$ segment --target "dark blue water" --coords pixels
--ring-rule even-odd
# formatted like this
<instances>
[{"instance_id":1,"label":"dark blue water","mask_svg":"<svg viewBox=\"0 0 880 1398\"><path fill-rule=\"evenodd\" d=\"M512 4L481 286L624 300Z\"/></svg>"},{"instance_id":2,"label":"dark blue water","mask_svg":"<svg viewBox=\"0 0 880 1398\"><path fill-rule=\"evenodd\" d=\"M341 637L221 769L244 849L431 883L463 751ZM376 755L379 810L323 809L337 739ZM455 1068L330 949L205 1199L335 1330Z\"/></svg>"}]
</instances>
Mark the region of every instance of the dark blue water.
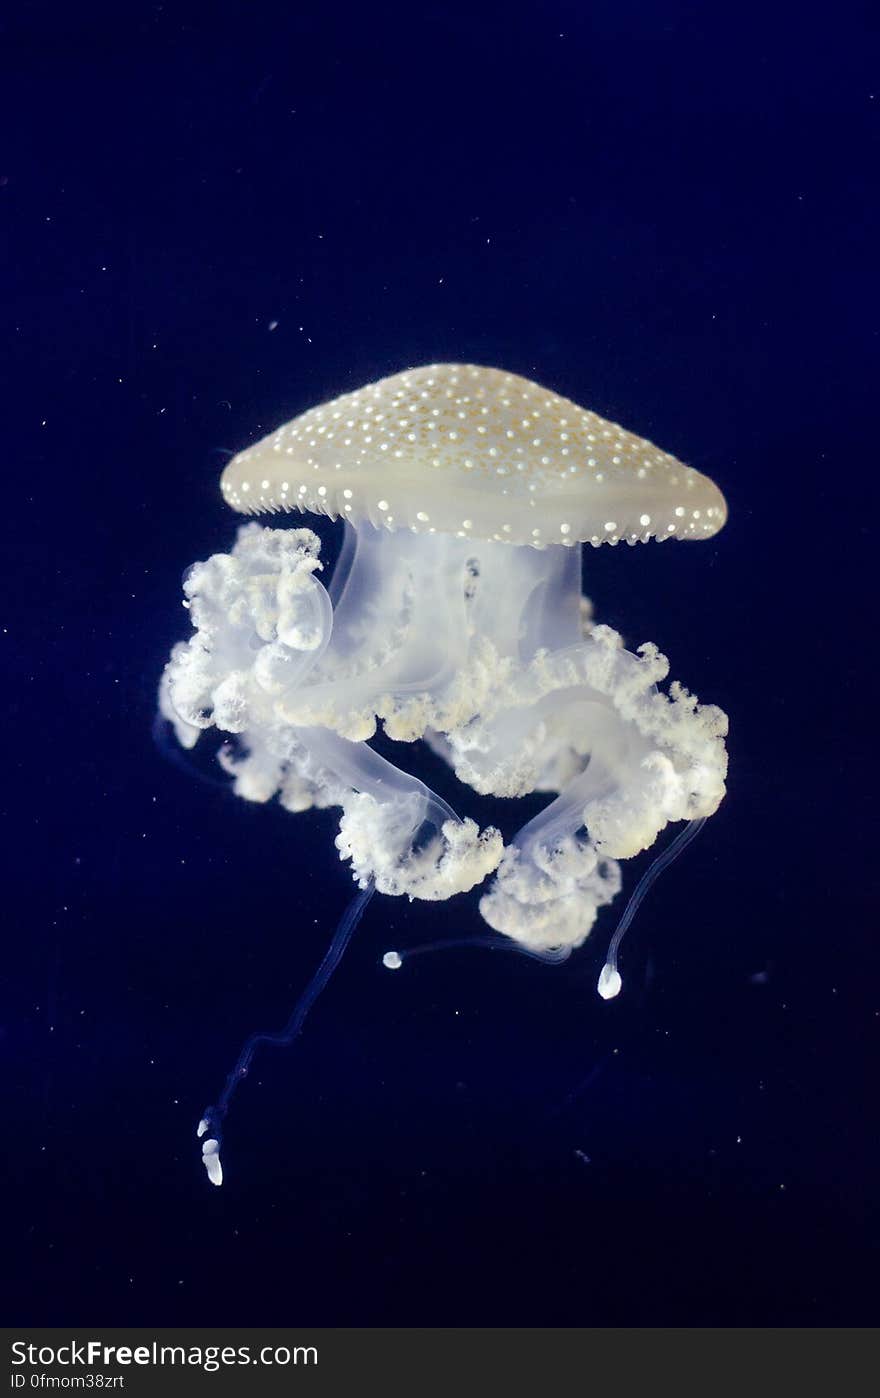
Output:
<instances>
[{"instance_id":1,"label":"dark blue water","mask_svg":"<svg viewBox=\"0 0 880 1398\"><path fill-rule=\"evenodd\" d=\"M463 5L437 7L128 5L83 17L78 7L20 4L2 21L4 332L2 652L4 656L2 1071L3 1317L28 1323L814 1324L876 1321L878 984L873 592L877 506L877 27L869 5L729 6L648 2ZM209 1188L194 1130L251 1030L280 1027L323 953L351 893L329 814L251 807L167 761L151 737L157 679L172 642L187 633L179 580L190 562L231 545L235 526L216 489L225 456L309 405L409 364L469 360L522 372L651 437L720 481L731 507L728 528L708 544L589 552L583 580L603 619L670 654L674 674L731 714L728 800L643 906L629 939L627 993L606 1005L593 992L610 924L563 968L470 948L422 958L392 976L377 966L383 950L480 930L472 898L432 907L376 897L295 1051L260 1056L228 1119L223 1190Z\"/></svg>"}]
</instances>

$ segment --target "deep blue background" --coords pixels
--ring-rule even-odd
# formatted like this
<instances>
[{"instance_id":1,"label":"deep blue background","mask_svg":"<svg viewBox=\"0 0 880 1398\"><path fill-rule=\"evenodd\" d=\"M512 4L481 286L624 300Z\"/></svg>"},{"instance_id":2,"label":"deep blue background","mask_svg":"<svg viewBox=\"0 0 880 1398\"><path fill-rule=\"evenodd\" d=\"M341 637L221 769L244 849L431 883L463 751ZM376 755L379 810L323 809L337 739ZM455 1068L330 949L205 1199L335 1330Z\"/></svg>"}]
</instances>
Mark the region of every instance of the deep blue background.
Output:
<instances>
[{"instance_id":1,"label":"deep blue background","mask_svg":"<svg viewBox=\"0 0 880 1398\"><path fill-rule=\"evenodd\" d=\"M870 6L560 0L437 5L12 6L2 23L4 329L2 649L4 658L2 1057L2 1318L29 1323L840 1323L877 1321L877 1088L880 1026L872 700L877 499L877 37ZM248 1031L282 1022L321 954L350 893L329 816L250 807L166 763L150 737L157 677L172 642L187 633L178 584L189 562L230 546L235 526L216 490L224 456L311 404L408 365L438 359L482 361L525 373L646 434L719 480L730 502L730 525L709 544L589 552L584 580L602 618L669 653L675 676L731 713L729 797L698 842L656 888L633 929L626 994L606 1006L592 992L610 923L563 969L472 949L420 959L394 977L376 967L384 948L479 929L472 897L434 908L377 898L296 1052L262 1057L229 1118L224 1189L207 1187L192 1133ZM496 805L482 811L512 833L522 816Z\"/></svg>"}]
</instances>

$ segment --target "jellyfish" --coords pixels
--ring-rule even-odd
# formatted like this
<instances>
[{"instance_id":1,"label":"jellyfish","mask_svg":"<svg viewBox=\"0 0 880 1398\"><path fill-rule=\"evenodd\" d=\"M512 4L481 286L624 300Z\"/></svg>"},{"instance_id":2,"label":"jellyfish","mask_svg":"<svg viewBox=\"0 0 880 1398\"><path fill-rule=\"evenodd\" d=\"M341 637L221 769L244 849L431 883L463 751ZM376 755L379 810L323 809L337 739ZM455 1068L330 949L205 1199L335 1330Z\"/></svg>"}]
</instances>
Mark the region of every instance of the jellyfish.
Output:
<instances>
[{"instance_id":1,"label":"jellyfish","mask_svg":"<svg viewBox=\"0 0 880 1398\"><path fill-rule=\"evenodd\" d=\"M668 825L685 822L678 847L717 809L725 793L727 717L668 678L668 662L652 642L627 651L618 632L596 621L581 591L581 547L711 538L726 523L726 503L714 482L638 436L511 372L473 365L433 364L400 372L307 411L231 459L221 476L221 494L232 509L245 516L320 515L343 521L343 542L332 576L324 581L320 537L310 528L243 523L232 548L191 566L183 587L193 633L174 647L160 684L160 711L186 749L209 727L227 736L218 758L237 795L254 803L276 799L291 813L332 806L340 811L336 848L359 890L412 900L443 900L475 890L488 937L557 961L585 942L600 911L621 891L621 863L650 848ZM545 792L548 804L506 844L497 828L461 816L414 773L395 765L370 745L379 728L399 744L426 744L478 795L512 800ZM605 999L619 991L618 936L597 987ZM219 1183L216 1136L209 1133L205 1161L210 1179ZM669 846L654 872L678 852ZM217 1116L200 1121L203 1136Z\"/></svg>"}]
</instances>

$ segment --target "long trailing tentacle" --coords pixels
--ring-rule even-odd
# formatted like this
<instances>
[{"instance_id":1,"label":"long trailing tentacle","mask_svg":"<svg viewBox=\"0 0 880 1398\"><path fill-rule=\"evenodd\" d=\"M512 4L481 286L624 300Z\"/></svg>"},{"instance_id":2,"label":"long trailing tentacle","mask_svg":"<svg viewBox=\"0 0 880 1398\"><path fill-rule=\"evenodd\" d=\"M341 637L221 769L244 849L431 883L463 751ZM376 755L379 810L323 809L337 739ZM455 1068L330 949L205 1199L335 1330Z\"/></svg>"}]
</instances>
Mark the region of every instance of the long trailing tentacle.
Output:
<instances>
[{"instance_id":1,"label":"long trailing tentacle","mask_svg":"<svg viewBox=\"0 0 880 1398\"><path fill-rule=\"evenodd\" d=\"M647 892L660 874L675 860L705 825L706 817L690 821L659 856L653 861L636 886L612 937L606 959L599 976L597 987L600 997L607 1000L617 996L622 986L622 981L618 968L619 951L623 938Z\"/></svg>"},{"instance_id":2,"label":"long trailing tentacle","mask_svg":"<svg viewBox=\"0 0 880 1398\"><path fill-rule=\"evenodd\" d=\"M202 1141L202 1157L210 1182L217 1187L223 1183L223 1172L220 1157L222 1138L222 1125L237 1087L247 1075L257 1049L264 1044L274 1047L289 1047L297 1038L312 1007L335 971L374 891L374 885L370 883L352 898L343 914L333 938L317 970L298 1001L283 1029L277 1032L256 1032L247 1039L216 1103L206 1109L198 1126L197 1135Z\"/></svg>"},{"instance_id":3,"label":"long trailing tentacle","mask_svg":"<svg viewBox=\"0 0 880 1398\"><path fill-rule=\"evenodd\" d=\"M382 956L381 963L386 970L399 970L404 962L424 954L463 948L473 948L514 953L549 964L559 964L569 958L572 948L566 946L546 949L535 949L500 936L484 935L438 940L403 950L388 950Z\"/></svg>"}]
</instances>

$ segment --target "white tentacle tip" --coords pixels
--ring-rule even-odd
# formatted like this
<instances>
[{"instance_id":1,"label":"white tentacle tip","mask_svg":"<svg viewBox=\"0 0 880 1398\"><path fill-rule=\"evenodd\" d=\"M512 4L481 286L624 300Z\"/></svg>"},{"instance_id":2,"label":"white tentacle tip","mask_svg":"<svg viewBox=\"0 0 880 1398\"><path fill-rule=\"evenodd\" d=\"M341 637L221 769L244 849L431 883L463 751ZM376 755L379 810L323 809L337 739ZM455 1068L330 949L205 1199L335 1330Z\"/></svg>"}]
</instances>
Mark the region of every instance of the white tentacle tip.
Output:
<instances>
[{"instance_id":1,"label":"white tentacle tip","mask_svg":"<svg viewBox=\"0 0 880 1398\"><path fill-rule=\"evenodd\" d=\"M198 1122L197 1133L197 1138L201 1139L209 1129L209 1123L207 1118L203 1118Z\"/></svg>"},{"instance_id":2,"label":"white tentacle tip","mask_svg":"<svg viewBox=\"0 0 880 1398\"><path fill-rule=\"evenodd\" d=\"M219 1154L220 1142L214 1138L210 1138L204 1141L202 1149L202 1162L205 1167L209 1181L216 1186L221 1186L223 1181L223 1172Z\"/></svg>"},{"instance_id":3,"label":"white tentacle tip","mask_svg":"<svg viewBox=\"0 0 880 1398\"><path fill-rule=\"evenodd\" d=\"M616 968L607 962L602 968L598 979L597 990L600 997L604 1000L608 1000L614 998L619 994L622 987L622 980Z\"/></svg>"}]
</instances>

